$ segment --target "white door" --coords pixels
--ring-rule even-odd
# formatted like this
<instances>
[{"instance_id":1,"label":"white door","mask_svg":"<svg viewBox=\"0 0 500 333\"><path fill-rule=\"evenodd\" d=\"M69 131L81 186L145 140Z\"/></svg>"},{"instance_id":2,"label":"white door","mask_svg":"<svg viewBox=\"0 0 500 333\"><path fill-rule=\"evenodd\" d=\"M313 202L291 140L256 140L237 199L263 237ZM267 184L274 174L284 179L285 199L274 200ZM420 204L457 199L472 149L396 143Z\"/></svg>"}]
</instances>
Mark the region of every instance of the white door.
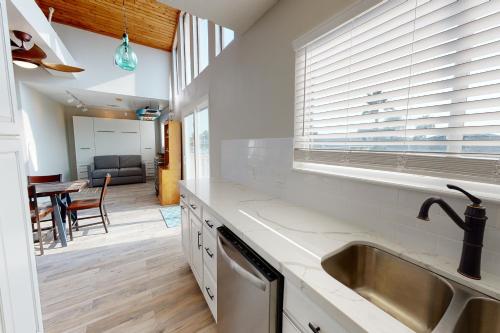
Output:
<instances>
[{"instance_id":1,"label":"white door","mask_svg":"<svg viewBox=\"0 0 500 333\"><path fill-rule=\"evenodd\" d=\"M0 171L0 238L0 332L8 333L13 332L43 332L36 269L34 255L34 249L31 230L28 204L22 133L20 121L21 117L21 111L17 109L10 49L5 0L0 0Z\"/></svg>"}]
</instances>

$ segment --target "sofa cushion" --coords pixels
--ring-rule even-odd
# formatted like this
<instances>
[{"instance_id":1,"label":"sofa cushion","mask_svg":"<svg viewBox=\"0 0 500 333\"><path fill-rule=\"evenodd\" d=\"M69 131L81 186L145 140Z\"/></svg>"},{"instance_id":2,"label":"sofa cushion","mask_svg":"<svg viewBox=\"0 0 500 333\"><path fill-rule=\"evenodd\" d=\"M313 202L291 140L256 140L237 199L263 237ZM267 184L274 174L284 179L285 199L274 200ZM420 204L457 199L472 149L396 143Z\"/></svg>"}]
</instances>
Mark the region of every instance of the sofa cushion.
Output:
<instances>
[{"instance_id":1,"label":"sofa cushion","mask_svg":"<svg viewBox=\"0 0 500 333\"><path fill-rule=\"evenodd\" d=\"M139 155L120 155L119 158L119 168L129 168L136 167L140 168L141 166L141 156Z\"/></svg>"},{"instance_id":2,"label":"sofa cushion","mask_svg":"<svg viewBox=\"0 0 500 333\"><path fill-rule=\"evenodd\" d=\"M119 177L136 176L142 176L142 168L136 167L131 167L127 168L120 168L118 174Z\"/></svg>"},{"instance_id":3,"label":"sofa cushion","mask_svg":"<svg viewBox=\"0 0 500 333\"><path fill-rule=\"evenodd\" d=\"M92 174L92 178L105 178L108 173L112 176L110 177L118 177L119 175L119 169L115 168L117 169L95 169Z\"/></svg>"},{"instance_id":4,"label":"sofa cushion","mask_svg":"<svg viewBox=\"0 0 500 333\"><path fill-rule=\"evenodd\" d=\"M94 168L97 169L118 169L119 167L119 156L117 155L105 155L103 156L95 156L94 159Z\"/></svg>"}]
</instances>

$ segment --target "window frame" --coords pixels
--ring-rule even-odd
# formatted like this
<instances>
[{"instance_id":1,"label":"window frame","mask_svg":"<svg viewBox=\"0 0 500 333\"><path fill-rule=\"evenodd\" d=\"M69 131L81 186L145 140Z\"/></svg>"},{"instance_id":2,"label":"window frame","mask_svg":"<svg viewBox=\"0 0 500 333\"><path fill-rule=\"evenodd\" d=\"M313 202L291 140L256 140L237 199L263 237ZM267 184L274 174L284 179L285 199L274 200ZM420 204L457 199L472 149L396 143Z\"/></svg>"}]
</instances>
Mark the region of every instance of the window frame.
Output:
<instances>
[{"instance_id":1,"label":"window frame","mask_svg":"<svg viewBox=\"0 0 500 333\"><path fill-rule=\"evenodd\" d=\"M405 170L404 165L407 161L404 157L401 161L403 168L390 168L363 166L353 166L342 162L332 163L321 162L319 154L315 157L308 156L298 159L296 155L295 140L296 135L294 130L294 155L292 159L294 172L302 172L336 176L340 177L390 185L399 186L442 193L448 193L445 186L451 179L454 183L465 186L491 200L500 200L500 177L494 178L495 182L491 183L492 179L487 179L483 177L476 177L472 174L466 175L455 174L446 172L440 173L433 171L429 172L423 171ZM385 3L372 0L364 2L359 2L348 10L336 16L295 40L293 44L296 51L307 44L316 40L328 33L354 20L370 11L376 11L378 7ZM500 161L496 161L497 171L500 175ZM414 152L404 154L407 156L422 155ZM468 158L461 157L462 163L467 163ZM378 153L388 155L399 155L394 153ZM456 160L450 159L448 163L456 163ZM491 167L495 167L492 161Z\"/></svg>"},{"instance_id":2,"label":"window frame","mask_svg":"<svg viewBox=\"0 0 500 333\"><path fill-rule=\"evenodd\" d=\"M208 178L210 178L211 167L211 163L210 144L210 109L209 105L208 98L204 98L202 102L198 103L194 108L187 113L183 115L182 120L183 133L187 133L185 119L190 116L192 116L193 122L194 144L194 168L195 180L200 178L198 176L199 171L198 152L198 125L197 114L202 111L206 109L208 118L209 145L208 162ZM187 178L187 165L186 161L187 159L186 150L183 145L183 173L186 180Z\"/></svg>"}]
</instances>

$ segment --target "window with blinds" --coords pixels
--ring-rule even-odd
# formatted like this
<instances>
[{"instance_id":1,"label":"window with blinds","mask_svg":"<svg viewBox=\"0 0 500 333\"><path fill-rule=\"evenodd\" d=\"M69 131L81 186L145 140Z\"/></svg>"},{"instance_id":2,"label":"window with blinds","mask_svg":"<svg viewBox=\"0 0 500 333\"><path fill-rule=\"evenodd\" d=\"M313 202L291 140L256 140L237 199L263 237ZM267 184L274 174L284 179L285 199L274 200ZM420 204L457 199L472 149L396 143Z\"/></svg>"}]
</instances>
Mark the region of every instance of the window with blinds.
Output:
<instances>
[{"instance_id":1,"label":"window with blinds","mask_svg":"<svg viewBox=\"0 0 500 333\"><path fill-rule=\"evenodd\" d=\"M409 0L405 1L391 0L379 5L324 35L296 49L294 161L301 162L337 165L441 176L490 182L500 182L500 0Z\"/></svg>"}]
</instances>

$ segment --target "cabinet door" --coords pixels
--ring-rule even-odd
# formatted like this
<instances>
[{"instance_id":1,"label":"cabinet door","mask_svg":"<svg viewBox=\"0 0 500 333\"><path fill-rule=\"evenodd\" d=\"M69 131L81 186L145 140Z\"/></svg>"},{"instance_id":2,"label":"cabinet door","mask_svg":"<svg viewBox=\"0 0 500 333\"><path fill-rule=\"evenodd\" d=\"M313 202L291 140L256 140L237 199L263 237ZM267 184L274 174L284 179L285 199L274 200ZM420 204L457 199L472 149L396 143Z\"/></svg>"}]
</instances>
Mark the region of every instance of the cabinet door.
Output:
<instances>
[{"instance_id":1,"label":"cabinet door","mask_svg":"<svg viewBox=\"0 0 500 333\"><path fill-rule=\"evenodd\" d=\"M186 256L188 262L191 262L191 258L190 251L191 247L190 236L190 232L189 211L186 204L185 204L182 200L180 204L181 210L181 231L183 251L185 256Z\"/></svg>"},{"instance_id":2,"label":"cabinet door","mask_svg":"<svg viewBox=\"0 0 500 333\"><path fill-rule=\"evenodd\" d=\"M202 231L202 227L201 223L195 215L190 213L189 215L191 231L191 266L193 270L198 283L201 289L203 283L203 251L202 253L203 246Z\"/></svg>"},{"instance_id":3,"label":"cabinet door","mask_svg":"<svg viewBox=\"0 0 500 333\"><path fill-rule=\"evenodd\" d=\"M0 233L0 282L0 326L4 326L0 331L9 332L41 332L42 328L37 278L34 256L34 248L31 230L31 224L28 207L26 176L23 171L23 155L21 138L14 138L10 139L0 138L0 163L1 167L0 178Z\"/></svg>"},{"instance_id":4,"label":"cabinet door","mask_svg":"<svg viewBox=\"0 0 500 333\"><path fill-rule=\"evenodd\" d=\"M7 21L6 0L0 0L0 171L0 307L0 332L43 332L36 268L30 218L28 205L26 177L25 170L25 155L23 151L23 145L21 121L21 113L16 104L16 94L14 86L11 54Z\"/></svg>"},{"instance_id":5,"label":"cabinet door","mask_svg":"<svg viewBox=\"0 0 500 333\"><path fill-rule=\"evenodd\" d=\"M0 0L0 134L7 135L19 134L21 130L21 113L17 110L16 101L16 96L15 87L13 83L13 74L8 24L7 23L6 4L5 0Z\"/></svg>"},{"instance_id":6,"label":"cabinet door","mask_svg":"<svg viewBox=\"0 0 500 333\"><path fill-rule=\"evenodd\" d=\"M84 179L88 178L87 165L93 163L93 158L95 155L94 126L94 118L88 117L74 116L73 119L74 137L77 174L77 179Z\"/></svg>"},{"instance_id":7,"label":"cabinet door","mask_svg":"<svg viewBox=\"0 0 500 333\"><path fill-rule=\"evenodd\" d=\"M95 153L96 156L109 155L116 155L120 154L120 147L121 143L118 139L118 135L116 131L110 130L96 130L95 135L95 144L96 148Z\"/></svg>"}]
</instances>

